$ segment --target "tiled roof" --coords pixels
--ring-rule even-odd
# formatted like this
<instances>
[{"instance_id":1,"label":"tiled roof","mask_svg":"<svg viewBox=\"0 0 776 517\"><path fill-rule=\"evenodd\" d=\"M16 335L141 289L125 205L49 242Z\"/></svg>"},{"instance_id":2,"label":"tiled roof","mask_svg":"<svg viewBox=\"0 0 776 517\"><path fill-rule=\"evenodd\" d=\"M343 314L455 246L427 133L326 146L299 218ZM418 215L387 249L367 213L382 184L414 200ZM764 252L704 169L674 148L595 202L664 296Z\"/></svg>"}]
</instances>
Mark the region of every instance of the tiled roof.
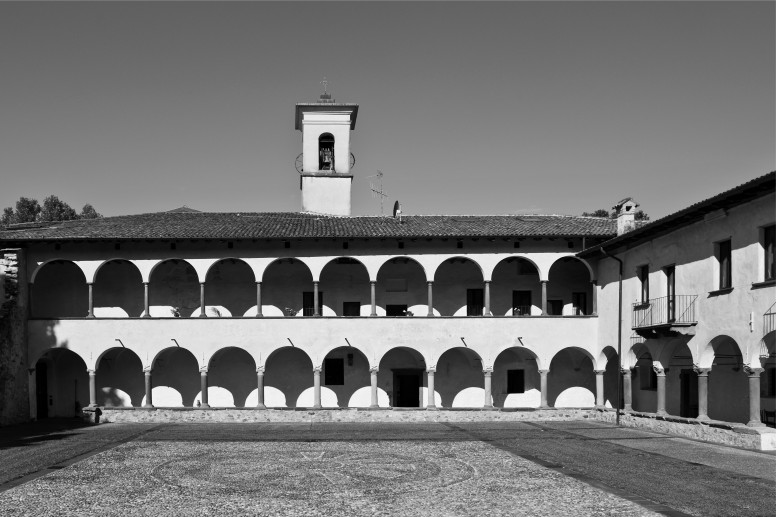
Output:
<instances>
[{"instance_id":1,"label":"tiled roof","mask_svg":"<svg viewBox=\"0 0 776 517\"><path fill-rule=\"evenodd\" d=\"M84 240L165 239L236 239L363 238L498 237L577 237L586 236L607 238L616 234L616 221L606 218L548 215L446 216L403 216L401 221L390 217L368 216L343 217L291 212L263 213L218 213L174 211L94 219L57 222L29 223L0 229L0 242L39 240Z\"/></svg>"},{"instance_id":2,"label":"tiled roof","mask_svg":"<svg viewBox=\"0 0 776 517\"><path fill-rule=\"evenodd\" d=\"M664 217L647 223L631 231L581 251L578 255L584 258L601 254L600 250L614 251L620 248L629 248L704 219L705 215L720 209L726 210L736 206L776 192L776 170L764 175Z\"/></svg>"}]
</instances>

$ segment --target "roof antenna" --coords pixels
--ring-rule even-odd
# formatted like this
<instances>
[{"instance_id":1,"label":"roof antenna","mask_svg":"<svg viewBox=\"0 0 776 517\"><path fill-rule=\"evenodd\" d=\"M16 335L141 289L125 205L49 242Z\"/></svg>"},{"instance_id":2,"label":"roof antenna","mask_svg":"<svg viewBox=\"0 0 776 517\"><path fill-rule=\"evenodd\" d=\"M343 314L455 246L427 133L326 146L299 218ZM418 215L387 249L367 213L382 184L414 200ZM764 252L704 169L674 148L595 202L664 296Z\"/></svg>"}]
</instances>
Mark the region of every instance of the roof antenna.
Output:
<instances>
[{"instance_id":1,"label":"roof antenna","mask_svg":"<svg viewBox=\"0 0 776 517\"><path fill-rule=\"evenodd\" d=\"M370 189L372 193L372 198L379 197L380 201L381 212L381 216L384 216L384 200L387 196L383 189L382 181L383 173L379 170L377 170L377 174L369 177L372 178L377 178L377 186L374 182L370 182Z\"/></svg>"},{"instance_id":2,"label":"roof antenna","mask_svg":"<svg viewBox=\"0 0 776 517\"><path fill-rule=\"evenodd\" d=\"M402 212L401 205L397 199L394 204L393 211L393 216L394 218L398 218L400 225L402 222Z\"/></svg>"}]
</instances>

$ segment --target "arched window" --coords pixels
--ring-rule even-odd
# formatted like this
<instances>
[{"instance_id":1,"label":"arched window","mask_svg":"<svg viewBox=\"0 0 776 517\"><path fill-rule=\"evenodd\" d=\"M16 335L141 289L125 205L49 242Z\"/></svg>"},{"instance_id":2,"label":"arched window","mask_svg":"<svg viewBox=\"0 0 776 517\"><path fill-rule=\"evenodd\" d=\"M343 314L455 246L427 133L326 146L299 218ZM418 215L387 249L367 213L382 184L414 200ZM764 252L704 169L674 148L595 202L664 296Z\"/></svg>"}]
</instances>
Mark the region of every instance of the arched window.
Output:
<instances>
[{"instance_id":1,"label":"arched window","mask_svg":"<svg viewBox=\"0 0 776 517\"><path fill-rule=\"evenodd\" d=\"M324 133L319 138L319 170L321 171L328 170L333 171L335 170L334 151L334 138L332 134L328 133Z\"/></svg>"}]
</instances>

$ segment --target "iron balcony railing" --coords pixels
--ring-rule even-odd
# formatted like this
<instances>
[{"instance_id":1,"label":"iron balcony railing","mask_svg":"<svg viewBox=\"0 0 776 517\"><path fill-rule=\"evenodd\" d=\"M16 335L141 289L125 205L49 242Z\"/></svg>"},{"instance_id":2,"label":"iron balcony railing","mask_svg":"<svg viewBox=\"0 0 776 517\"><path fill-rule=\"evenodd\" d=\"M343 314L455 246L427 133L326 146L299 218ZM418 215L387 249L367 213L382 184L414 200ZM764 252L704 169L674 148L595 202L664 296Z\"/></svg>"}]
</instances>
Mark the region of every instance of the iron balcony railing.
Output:
<instances>
[{"instance_id":1,"label":"iron balcony railing","mask_svg":"<svg viewBox=\"0 0 776 517\"><path fill-rule=\"evenodd\" d=\"M677 295L673 296L667 296L633 304L632 325L633 329L675 324L680 325L689 325L697 323L695 312L695 302L698 295Z\"/></svg>"},{"instance_id":2,"label":"iron balcony railing","mask_svg":"<svg viewBox=\"0 0 776 517\"><path fill-rule=\"evenodd\" d=\"M774 303L768 310L764 315L763 320L763 336L765 336L776 329L776 303Z\"/></svg>"}]
</instances>

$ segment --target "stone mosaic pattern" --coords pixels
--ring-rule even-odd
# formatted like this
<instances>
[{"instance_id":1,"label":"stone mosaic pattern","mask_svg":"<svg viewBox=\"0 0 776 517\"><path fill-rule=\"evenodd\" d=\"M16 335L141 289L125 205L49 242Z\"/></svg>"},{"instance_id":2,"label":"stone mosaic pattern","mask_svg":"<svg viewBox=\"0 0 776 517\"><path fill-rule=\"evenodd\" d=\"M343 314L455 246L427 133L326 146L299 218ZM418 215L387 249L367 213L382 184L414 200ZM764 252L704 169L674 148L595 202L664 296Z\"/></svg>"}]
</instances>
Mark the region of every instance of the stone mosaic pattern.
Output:
<instances>
[{"instance_id":1,"label":"stone mosaic pattern","mask_svg":"<svg viewBox=\"0 0 776 517\"><path fill-rule=\"evenodd\" d=\"M608 515L637 516L656 515L645 508L560 473L478 441L297 441L293 442L211 441L188 442L147 440L130 442L0 494L0 514L6 516L29 515L338 515L512 516L529 515Z\"/></svg>"}]
</instances>

